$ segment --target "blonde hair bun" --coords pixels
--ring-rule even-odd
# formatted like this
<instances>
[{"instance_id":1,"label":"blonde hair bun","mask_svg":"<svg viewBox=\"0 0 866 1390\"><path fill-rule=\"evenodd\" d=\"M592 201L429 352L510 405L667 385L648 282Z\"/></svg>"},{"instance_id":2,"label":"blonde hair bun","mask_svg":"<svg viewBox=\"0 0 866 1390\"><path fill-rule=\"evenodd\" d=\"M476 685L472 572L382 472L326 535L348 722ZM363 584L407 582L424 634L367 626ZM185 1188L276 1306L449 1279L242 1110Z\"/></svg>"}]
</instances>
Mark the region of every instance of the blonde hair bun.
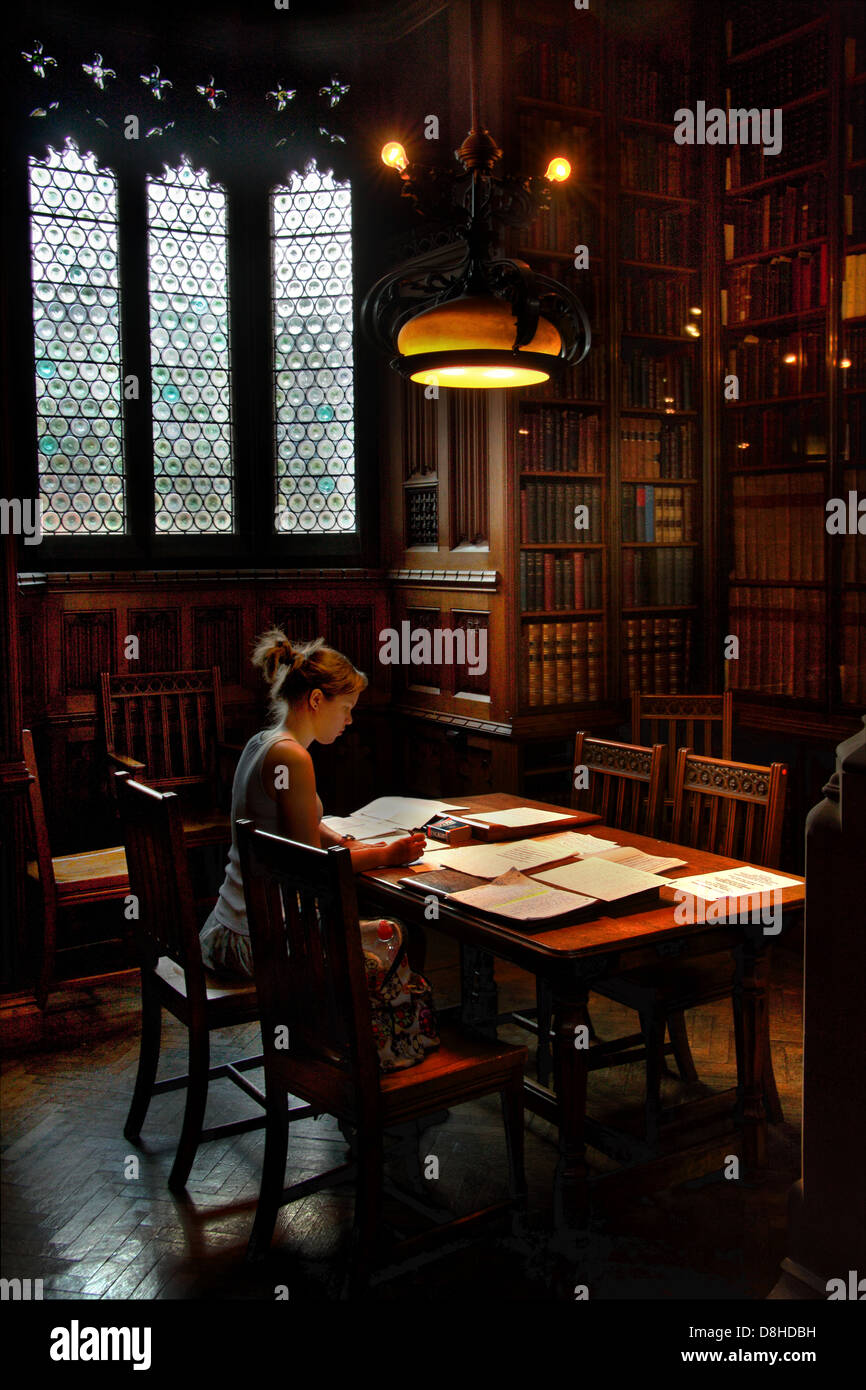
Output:
<instances>
[{"instance_id":1,"label":"blonde hair bun","mask_svg":"<svg viewBox=\"0 0 866 1390\"><path fill-rule=\"evenodd\" d=\"M348 658L326 645L323 637L304 642L292 642L282 630L275 627L262 634L257 640L252 656L252 663L261 670L269 686L274 727L284 724L289 707L302 700L318 687L329 700L350 693L357 693L369 684L366 675L355 668Z\"/></svg>"}]
</instances>

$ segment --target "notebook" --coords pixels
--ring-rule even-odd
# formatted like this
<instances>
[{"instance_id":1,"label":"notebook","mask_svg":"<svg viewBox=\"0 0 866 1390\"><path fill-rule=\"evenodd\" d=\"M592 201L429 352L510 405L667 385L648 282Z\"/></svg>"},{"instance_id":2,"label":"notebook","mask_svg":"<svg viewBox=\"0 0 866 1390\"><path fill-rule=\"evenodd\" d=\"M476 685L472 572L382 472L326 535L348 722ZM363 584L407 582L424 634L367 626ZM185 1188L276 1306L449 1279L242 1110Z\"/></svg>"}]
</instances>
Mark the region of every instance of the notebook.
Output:
<instances>
[{"instance_id":1,"label":"notebook","mask_svg":"<svg viewBox=\"0 0 866 1390\"><path fill-rule=\"evenodd\" d=\"M489 883L450 895L450 902L493 917L526 930L546 930L596 916L598 903L592 898L545 885L513 869Z\"/></svg>"},{"instance_id":2,"label":"notebook","mask_svg":"<svg viewBox=\"0 0 866 1390\"><path fill-rule=\"evenodd\" d=\"M610 912L631 912L659 903L660 881L655 875L606 860L596 855L576 863L568 863L552 869L541 870L534 877L553 886L599 899Z\"/></svg>"}]
</instances>

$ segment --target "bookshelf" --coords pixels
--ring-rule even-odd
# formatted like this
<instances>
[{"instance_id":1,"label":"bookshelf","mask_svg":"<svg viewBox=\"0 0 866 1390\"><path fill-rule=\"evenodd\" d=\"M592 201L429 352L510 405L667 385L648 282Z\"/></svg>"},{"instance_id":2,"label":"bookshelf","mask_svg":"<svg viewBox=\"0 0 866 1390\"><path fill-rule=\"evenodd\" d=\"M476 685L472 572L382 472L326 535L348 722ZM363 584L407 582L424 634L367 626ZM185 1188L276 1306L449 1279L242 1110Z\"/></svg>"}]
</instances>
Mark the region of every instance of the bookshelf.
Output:
<instances>
[{"instance_id":1,"label":"bookshelf","mask_svg":"<svg viewBox=\"0 0 866 1390\"><path fill-rule=\"evenodd\" d=\"M507 401L506 432L517 513L513 626L517 672L513 729L537 740L522 760L523 789L537 796L562 793L574 729L616 723L631 689L674 693L705 687L704 630L697 627L710 551L704 404L707 390L704 318L708 203L701 167L673 138L673 112L694 99L689 26L693 12L684 7L685 24L653 45L623 40L601 14L515 1L507 25L514 38L510 90L514 92L520 168L541 168L555 150L573 163L570 183L554 194L552 210L508 249L539 270L567 281L584 302L592 323L593 343L586 361L554 382ZM588 248L589 266L575 269L577 246Z\"/></svg>"},{"instance_id":2,"label":"bookshelf","mask_svg":"<svg viewBox=\"0 0 866 1390\"><path fill-rule=\"evenodd\" d=\"M860 263L858 245L864 241L863 12L854 5L773 3L766 6L732 5L726 8L724 84L727 106L781 107L784 139L779 155L767 156L756 146L731 147L726 164L722 222L723 268L720 298L723 373L738 385L727 389L723 412L721 485L727 542L722 602L729 632L739 637L739 659L725 661L725 680L738 694L738 718L771 727L818 731L866 698L866 663L863 543L854 536L835 537L827 532L826 502L866 486L862 447L862 375L858 317L866 312L866 258Z\"/></svg>"}]
</instances>

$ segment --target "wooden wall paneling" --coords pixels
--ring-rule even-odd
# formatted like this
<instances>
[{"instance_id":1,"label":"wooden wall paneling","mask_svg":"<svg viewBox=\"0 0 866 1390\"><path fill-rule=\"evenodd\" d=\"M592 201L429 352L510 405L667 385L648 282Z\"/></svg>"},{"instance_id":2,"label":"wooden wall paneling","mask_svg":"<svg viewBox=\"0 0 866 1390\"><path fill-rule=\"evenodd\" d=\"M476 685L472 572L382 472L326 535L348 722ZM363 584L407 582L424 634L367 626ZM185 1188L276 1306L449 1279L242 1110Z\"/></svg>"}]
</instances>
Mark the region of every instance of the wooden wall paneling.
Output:
<instances>
[{"instance_id":1,"label":"wooden wall paneling","mask_svg":"<svg viewBox=\"0 0 866 1390\"><path fill-rule=\"evenodd\" d=\"M489 452L488 414L489 410L488 391L477 392L454 390L448 393L448 463L449 505L448 542L451 550L465 546L488 546L490 537L488 496Z\"/></svg>"},{"instance_id":2,"label":"wooden wall paneling","mask_svg":"<svg viewBox=\"0 0 866 1390\"><path fill-rule=\"evenodd\" d=\"M202 669L215 665L220 666L222 681L227 686L241 684L242 648L241 642L242 626L242 612L238 603L223 603L219 605L196 606L193 611L193 645L191 669Z\"/></svg>"},{"instance_id":3,"label":"wooden wall paneling","mask_svg":"<svg viewBox=\"0 0 866 1390\"><path fill-rule=\"evenodd\" d=\"M142 673L181 670L180 657L180 609L170 608L158 601L154 606L142 607L132 607L128 610L127 633L119 633L120 653L119 662L122 670L124 639L126 635L136 635L139 642L139 656L134 668L128 663L130 668Z\"/></svg>"},{"instance_id":4,"label":"wooden wall paneling","mask_svg":"<svg viewBox=\"0 0 866 1390\"><path fill-rule=\"evenodd\" d=\"M118 612L105 608L87 608L64 612L61 630L62 676L62 691L66 698L94 696L102 671L116 672L117 668L116 650L118 623Z\"/></svg>"}]
</instances>

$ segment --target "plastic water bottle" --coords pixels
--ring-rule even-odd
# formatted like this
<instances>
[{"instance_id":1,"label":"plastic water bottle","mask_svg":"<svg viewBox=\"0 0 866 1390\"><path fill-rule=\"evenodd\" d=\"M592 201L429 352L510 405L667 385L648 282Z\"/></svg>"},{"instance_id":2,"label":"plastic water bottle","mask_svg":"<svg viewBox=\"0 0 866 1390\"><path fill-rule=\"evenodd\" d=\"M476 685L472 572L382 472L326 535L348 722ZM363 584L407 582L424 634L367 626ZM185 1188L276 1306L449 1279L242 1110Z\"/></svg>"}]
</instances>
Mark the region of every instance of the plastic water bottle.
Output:
<instances>
[{"instance_id":1,"label":"plastic water bottle","mask_svg":"<svg viewBox=\"0 0 866 1390\"><path fill-rule=\"evenodd\" d=\"M385 974L389 972L396 958L400 948L400 936L390 921L382 919L377 923L366 924L362 929L362 937L364 949L377 957Z\"/></svg>"}]
</instances>

